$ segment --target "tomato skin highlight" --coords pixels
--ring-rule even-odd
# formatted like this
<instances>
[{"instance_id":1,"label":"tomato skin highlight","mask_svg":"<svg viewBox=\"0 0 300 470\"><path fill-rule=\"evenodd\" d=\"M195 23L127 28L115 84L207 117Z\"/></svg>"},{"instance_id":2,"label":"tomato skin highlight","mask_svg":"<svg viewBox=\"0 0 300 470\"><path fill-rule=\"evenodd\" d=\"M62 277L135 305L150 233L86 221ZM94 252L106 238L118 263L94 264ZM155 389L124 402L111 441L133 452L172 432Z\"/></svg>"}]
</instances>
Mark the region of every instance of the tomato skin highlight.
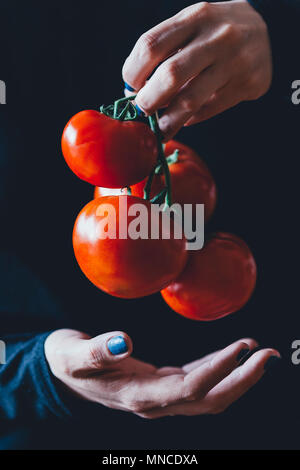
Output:
<instances>
[{"instance_id":1,"label":"tomato skin highlight","mask_svg":"<svg viewBox=\"0 0 300 470\"><path fill-rule=\"evenodd\" d=\"M79 178L93 185L111 188L120 188L134 184L144 179L151 171L156 162L157 156L157 143L156 136L145 123L134 121L122 121L111 118L95 110L85 110L74 115L67 124L62 134L62 152L69 167Z\"/></svg>"},{"instance_id":2,"label":"tomato skin highlight","mask_svg":"<svg viewBox=\"0 0 300 470\"><path fill-rule=\"evenodd\" d=\"M235 235L219 232L206 242L202 250L190 252L188 261L184 270L176 280L161 292L166 303L176 312L188 318L203 321L209 321L218 319L228 315L242 308L248 301L255 287L256 279L256 265L253 255L245 242Z\"/></svg>"},{"instance_id":3,"label":"tomato skin highlight","mask_svg":"<svg viewBox=\"0 0 300 470\"><path fill-rule=\"evenodd\" d=\"M170 140L165 147L165 151L166 157L172 154L177 149L179 150L178 161L170 165L169 168L171 178L172 194L173 202L183 204L204 204L205 216L205 221L209 220L213 213L216 205L217 197L217 191L215 182L209 170L203 160L189 147L175 140ZM150 198L152 198L164 188L165 184L164 176L162 175L155 175L153 180ZM143 198L144 189L147 179L136 184L131 187L132 195ZM105 194L105 190L96 187L94 197L98 197Z\"/></svg>"},{"instance_id":4,"label":"tomato skin highlight","mask_svg":"<svg viewBox=\"0 0 300 470\"><path fill-rule=\"evenodd\" d=\"M76 258L81 269L88 279L99 288L111 295L123 298L136 298L145 296L159 291L165 287L177 277L185 266L187 260L186 243L185 239L174 239L174 233L171 228L171 239L162 239L161 229L159 239L130 239L120 239L118 230L120 214L119 207L119 199L127 198L127 210L134 204L141 204L147 208L149 216L148 221L150 231L151 224L150 215L151 203L132 196L108 196L92 200L80 211L75 223L73 233L73 245ZM96 215L100 204L110 204L114 207L116 215L117 239L108 238L102 239L96 235L99 228L100 217ZM135 217L128 216L128 223Z\"/></svg>"},{"instance_id":5,"label":"tomato skin highlight","mask_svg":"<svg viewBox=\"0 0 300 470\"><path fill-rule=\"evenodd\" d=\"M117 195L117 196L126 195L127 193L127 189L125 188L122 189L118 188L108 188L96 186L94 190L94 198Z\"/></svg>"}]
</instances>

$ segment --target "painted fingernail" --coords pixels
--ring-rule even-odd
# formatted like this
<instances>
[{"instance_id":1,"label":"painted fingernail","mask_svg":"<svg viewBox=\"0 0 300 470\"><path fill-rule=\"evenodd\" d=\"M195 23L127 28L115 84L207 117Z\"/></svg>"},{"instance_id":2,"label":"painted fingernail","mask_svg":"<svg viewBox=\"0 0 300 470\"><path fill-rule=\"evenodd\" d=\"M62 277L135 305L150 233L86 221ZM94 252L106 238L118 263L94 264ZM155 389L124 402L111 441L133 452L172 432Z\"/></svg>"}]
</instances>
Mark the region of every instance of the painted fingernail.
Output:
<instances>
[{"instance_id":1,"label":"painted fingernail","mask_svg":"<svg viewBox=\"0 0 300 470\"><path fill-rule=\"evenodd\" d=\"M136 103L135 106L139 116L145 115L144 114L144 113L141 109Z\"/></svg>"},{"instance_id":2,"label":"painted fingernail","mask_svg":"<svg viewBox=\"0 0 300 470\"><path fill-rule=\"evenodd\" d=\"M128 351L128 347L125 340L123 336L120 335L112 337L109 341L108 340L107 346L109 350L113 355L117 355L122 354Z\"/></svg>"},{"instance_id":3,"label":"painted fingernail","mask_svg":"<svg viewBox=\"0 0 300 470\"><path fill-rule=\"evenodd\" d=\"M239 351L239 352L236 358L237 362L239 362L249 353L250 349L251 348L247 347Z\"/></svg>"},{"instance_id":4,"label":"painted fingernail","mask_svg":"<svg viewBox=\"0 0 300 470\"><path fill-rule=\"evenodd\" d=\"M135 91L134 88L131 87L128 83L124 82L124 84L125 88L131 92L134 92Z\"/></svg>"},{"instance_id":5,"label":"painted fingernail","mask_svg":"<svg viewBox=\"0 0 300 470\"><path fill-rule=\"evenodd\" d=\"M279 364L281 358L277 356L274 355L269 357L264 366L264 370L266 371L271 370L276 367L277 364Z\"/></svg>"}]
</instances>

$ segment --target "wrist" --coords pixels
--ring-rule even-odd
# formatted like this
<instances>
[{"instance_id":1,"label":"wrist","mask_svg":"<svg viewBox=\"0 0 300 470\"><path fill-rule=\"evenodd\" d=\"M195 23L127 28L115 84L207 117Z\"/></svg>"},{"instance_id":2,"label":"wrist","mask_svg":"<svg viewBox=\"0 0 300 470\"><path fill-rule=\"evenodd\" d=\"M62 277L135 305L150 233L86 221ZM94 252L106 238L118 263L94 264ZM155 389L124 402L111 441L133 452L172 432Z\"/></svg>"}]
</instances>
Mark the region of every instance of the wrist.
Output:
<instances>
[{"instance_id":1,"label":"wrist","mask_svg":"<svg viewBox=\"0 0 300 470\"><path fill-rule=\"evenodd\" d=\"M74 375L74 371L78 371L76 366L78 354L81 355L80 348L78 351L78 340L85 339L88 337L84 334L75 330L62 329L52 332L46 339L44 345L44 352L47 363L51 373L53 375L57 382L56 386L59 386L61 390L65 390L69 394L75 395L79 398L85 398L79 390L78 392L77 381Z\"/></svg>"},{"instance_id":2,"label":"wrist","mask_svg":"<svg viewBox=\"0 0 300 470\"><path fill-rule=\"evenodd\" d=\"M60 404L60 407L64 409L64 414L72 417L83 418L87 416L94 417L94 407L89 408L91 405L77 387L76 379L72 378L72 370L68 357L68 353L70 346L70 338L73 338L73 334L79 335L83 337L87 336L76 331L65 329L52 331L45 339L44 344L44 355L48 370L51 380L54 394L58 397L57 400ZM72 355L76 356L75 351Z\"/></svg>"},{"instance_id":3,"label":"wrist","mask_svg":"<svg viewBox=\"0 0 300 470\"><path fill-rule=\"evenodd\" d=\"M51 372L56 378L61 379L63 375L67 372L65 347L63 340L65 330L61 329L53 332L46 338L44 345L44 352L47 363L49 368Z\"/></svg>"}]
</instances>

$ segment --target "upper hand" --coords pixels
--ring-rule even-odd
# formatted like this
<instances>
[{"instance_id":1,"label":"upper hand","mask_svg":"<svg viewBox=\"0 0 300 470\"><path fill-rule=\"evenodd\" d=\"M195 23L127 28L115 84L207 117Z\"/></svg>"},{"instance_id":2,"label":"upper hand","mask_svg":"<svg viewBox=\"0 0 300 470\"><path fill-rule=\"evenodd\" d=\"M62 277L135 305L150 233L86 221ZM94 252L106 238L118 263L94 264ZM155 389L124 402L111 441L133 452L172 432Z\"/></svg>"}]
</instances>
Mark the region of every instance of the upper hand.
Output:
<instances>
[{"instance_id":1,"label":"upper hand","mask_svg":"<svg viewBox=\"0 0 300 470\"><path fill-rule=\"evenodd\" d=\"M184 9L177 14L151 29L140 37L123 66L123 79L138 92L136 100L137 105L148 115L163 107L167 107L160 121L160 127L166 142L184 125L190 125L207 119L245 100L254 100L265 94L271 84L272 74L272 65L271 50L267 28L263 19L249 4L246 0L234 0L217 3L200 2ZM149 80L147 80L156 67L157 68Z\"/></svg>"},{"instance_id":2,"label":"upper hand","mask_svg":"<svg viewBox=\"0 0 300 470\"><path fill-rule=\"evenodd\" d=\"M264 375L264 366L269 357L273 355L279 356L278 352L272 349L266 349L256 352L239 368L240 353L254 348L258 345L253 339L239 340L226 348L182 367L169 367L159 368L130 357L132 350L132 341L124 332L109 332L90 339L86 334L71 330L58 330L48 336L45 345L45 354L52 373L79 397L113 408L128 411L146 418L155 418L170 415L194 415L221 412L242 395ZM111 338L121 337L114 350ZM114 354L110 352L109 347L113 350Z\"/></svg>"}]
</instances>

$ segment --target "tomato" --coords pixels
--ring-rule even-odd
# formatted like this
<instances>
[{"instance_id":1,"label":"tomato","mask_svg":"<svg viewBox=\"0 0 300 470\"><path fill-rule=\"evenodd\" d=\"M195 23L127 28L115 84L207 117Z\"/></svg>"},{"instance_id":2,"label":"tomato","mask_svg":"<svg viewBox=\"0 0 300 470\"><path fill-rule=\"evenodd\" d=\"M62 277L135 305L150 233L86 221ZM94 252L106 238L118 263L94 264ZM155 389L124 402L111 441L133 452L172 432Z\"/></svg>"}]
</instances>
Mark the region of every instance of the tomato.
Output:
<instances>
[{"instance_id":1,"label":"tomato","mask_svg":"<svg viewBox=\"0 0 300 470\"><path fill-rule=\"evenodd\" d=\"M67 163L73 172L80 178L94 185L112 188L120 188L135 184L145 178L151 171L156 162L157 156L157 138L148 125L137 121L121 121L110 117L95 110L84 110L73 116L67 124L62 134L62 152Z\"/></svg>"},{"instance_id":2,"label":"tomato","mask_svg":"<svg viewBox=\"0 0 300 470\"><path fill-rule=\"evenodd\" d=\"M97 186L96 185L94 192L94 198L102 197L105 196L110 196L114 195L116 196L125 195L127 194L127 190L126 188L120 189L122 188L105 188Z\"/></svg>"},{"instance_id":3,"label":"tomato","mask_svg":"<svg viewBox=\"0 0 300 470\"><path fill-rule=\"evenodd\" d=\"M171 223L170 239L163 239L163 231L162 224L153 222L151 218L151 203L147 201L131 196L108 196L95 199L88 203L81 211L76 220L73 233L73 245L76 258L81 269L89 280L102 290L114 296L125 298L135 298L145 296L157 292L165 287L177 277L184 267L187 259L185 239L174 239L174 227ZM157 239L147 238L140 238L134 239L129 237L122 239L119 227L120 222L126 225L127 230L132 222L136 217L129 215L129 211L134 209L133 205L137 203L145 208L149 232L159 226ZM112 231L106 239L108 225L103 223L108 212L109 203L109 214L116 214L112 218L116 223L116 238L112 238ZM125 216L122 207L127 203L127 209ZM100 210L104 211L101 216Z\"/></svg>"},{"instance_id":4,"label":"tomato","mask_svg":"<svg viewBox=\"0 0 300 470\"><path fill-rule=\"evenodd\" d=\"M192 149L185 145L174 140L170 140L165 147L165 155L169 156L177 149L179 150L178 161L169 165L169 169L171 178L172 198L173 201L181 204L204 204L205 220L207 221L211 216L215 208L217 195L216 186L213 178L205 163ZM152 198L162 190L165 186L163 173L160 175L155 175L150 196ZM143 193L146 180L145 180L131 187L132 194L139 197L143 197Z\"/></svg>"},{"instance_id":5,"label":"tomato","mask_svg":"<svg viewBox=\"0 0 300 470\"><path fill-rule=\"evenodd\" d=\"M245 242L238 237L228 233L218 233L209 239L202 250L191 252L186 266L182 273L175 281L162 291L162 295L167 304L176 312L188 318L205 321L215 320L241 309L246 303L254 290L256 279L256 265L253 255Z\"/></svg>"}]
</instances>

